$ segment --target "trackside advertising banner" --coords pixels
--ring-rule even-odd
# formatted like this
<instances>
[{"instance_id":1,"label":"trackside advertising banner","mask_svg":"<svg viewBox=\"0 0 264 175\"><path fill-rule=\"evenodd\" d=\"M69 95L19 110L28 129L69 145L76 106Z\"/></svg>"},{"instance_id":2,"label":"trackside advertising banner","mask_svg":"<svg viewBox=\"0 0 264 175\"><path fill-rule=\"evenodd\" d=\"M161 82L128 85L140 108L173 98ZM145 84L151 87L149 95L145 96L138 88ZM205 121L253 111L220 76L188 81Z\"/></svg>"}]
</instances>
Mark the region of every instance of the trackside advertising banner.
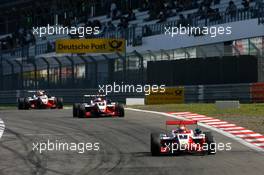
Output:
<instances>
[{"instance_id":1,"label":"trackside advertising banner","mask_svg":"<svg viewBox=\"0 0 264 175\"><path fill-rule=\"evenodd\" d=\"M262 102L263 104L264 100L264 83L253 83L251 86L250 90L251 92L251 96L252 102L257 103Z\"/></svg>"},{"instance_id":2,"label":"trackside advertising banner","mask_svg":"<svg viewBox=\"0 0 264 175\"><path fill-rule=\"evenodd\" d=\"M74 54L89 53L106 53L121 52L125 52L125 46L126 48L125 40L123 39L60 39L56 41L56 53L70 53Z\"/></svg>"},{"instance_id":3,"label":"trackside advertising banner","mask_svg":"<svg viewBox=\"0 0 264 175\"><path fill-rule=\"evenodd\" d=\"M154 104L171 104L180 103L184 103L184 98L185 100L184 93L184 87L175 87L173 88L166 88L165 92L151 92L150 95L146 96L145 97L145 102L147 105Z\"/></svg>"}]
</instances>

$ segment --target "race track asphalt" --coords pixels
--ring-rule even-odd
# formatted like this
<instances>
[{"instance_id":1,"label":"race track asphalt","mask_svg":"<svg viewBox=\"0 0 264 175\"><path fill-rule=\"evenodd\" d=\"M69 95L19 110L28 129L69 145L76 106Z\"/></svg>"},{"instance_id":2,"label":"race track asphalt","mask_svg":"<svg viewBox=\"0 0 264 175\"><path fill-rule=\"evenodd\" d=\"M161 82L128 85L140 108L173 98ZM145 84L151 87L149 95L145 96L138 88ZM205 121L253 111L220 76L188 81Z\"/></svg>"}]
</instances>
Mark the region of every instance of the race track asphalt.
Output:
<instances>
[{"instance_id":1,"label":"race track asphalt","mask_svg":"<svg viewBox=\"0 0 264 175\"><path fill-rule=\"evenodd\" d=\"M201 175L264 175L264 157L263 153L255 151L227 137L214 132L213 133L217 142L227 143L231 143L232 151L218 151L216 155L190 155L170 156L152 157L150 153L150 133L164 131L165 127L165 121L172 118L158 115L132 111L126 111L126 118L100 118L80 119L72 117L72 112L69 108L62 110L31 110L27 111L9 110L0 110L0 116L5 124L6 128L2 138L0 140L0 175L77 175L110 174L131 175L135 174L150 175L168 174ZM48 140L53 142L72 143L99 143L100 151L87 151L82 154L75 151L45 151L41 153L33 149L33 144L38 142L47 143Z\"/></svg>"}]
</instances>

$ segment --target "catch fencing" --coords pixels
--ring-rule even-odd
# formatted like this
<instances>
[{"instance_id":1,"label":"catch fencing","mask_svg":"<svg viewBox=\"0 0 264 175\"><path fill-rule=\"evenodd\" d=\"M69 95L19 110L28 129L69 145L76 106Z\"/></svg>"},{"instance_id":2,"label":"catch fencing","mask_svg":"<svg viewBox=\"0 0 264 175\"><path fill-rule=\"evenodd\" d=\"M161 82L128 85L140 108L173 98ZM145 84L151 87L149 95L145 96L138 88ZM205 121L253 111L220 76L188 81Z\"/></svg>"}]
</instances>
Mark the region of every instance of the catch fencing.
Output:
<instances>
[{"instance_id":1,"label":"catch fencing","mask_svg":"<svg viewBox=\"0 0 264 175\"><path fill-rule=\"evenodd\" d=\"M238 100L243 103L264 102L264 83L249 83L247 84L234 84L212 85L206 85L184 86L184 103L212 103L218 100ZM49 89L51 90L46 90L53 96L62 97L65 104L71 104L75 102L82 102L85 94L97 94L99 90L95 89L53 89L55 90ZM0 91L0 104L16 104L18 97L24 97L30 94L26 90L15 90L11 91ZM114 101L117 101L121 103L125 103L126 98L143 98L145 97L144 93L111 93L107 96Z\"/></svg>"}]
</instances>

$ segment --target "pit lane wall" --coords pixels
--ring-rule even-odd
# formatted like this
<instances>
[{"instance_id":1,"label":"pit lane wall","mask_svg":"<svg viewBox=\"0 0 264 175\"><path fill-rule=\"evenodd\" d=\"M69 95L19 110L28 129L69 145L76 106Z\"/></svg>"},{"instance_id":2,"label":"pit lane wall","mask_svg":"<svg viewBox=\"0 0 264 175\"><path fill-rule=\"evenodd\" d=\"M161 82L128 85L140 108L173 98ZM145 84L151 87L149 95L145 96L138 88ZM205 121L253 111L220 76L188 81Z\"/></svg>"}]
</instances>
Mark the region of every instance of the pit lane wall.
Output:
<instances>
[{"instance_id":1,"label":"pit lane wall","mask_svg":"<svg viewBox=\"0 0 264 175\"><path fill-rule=\"evenodd\" d=\"M249 83L247 84L234 84L212 85L199 85L191 86L171 87L167 87L173 90L172 91L178 88L178 95L176 103L212 103L218 100L238 100L243 103L249 103L264 102L264 83ZM63 97L65 104L71 104L75 102L82 102L84 98L83 99L83 95L88 94L97 94L97 89L50 89L46 91L48 91L52 96ZM0 91L0 105L9 104L16 104L18 97L24 97L30 94L26 90L17 90L13 91ZM114 101L117 101L121 103L125 103L126 98L144 98L145 96L144 94L136 93L112 93L107 96ZM168 99L172 100L168 103L173 103L173 97ZM165 104L164 100L161 104ZM182 94L179 94L181 89Z\"/></svg>"}]
</instances>

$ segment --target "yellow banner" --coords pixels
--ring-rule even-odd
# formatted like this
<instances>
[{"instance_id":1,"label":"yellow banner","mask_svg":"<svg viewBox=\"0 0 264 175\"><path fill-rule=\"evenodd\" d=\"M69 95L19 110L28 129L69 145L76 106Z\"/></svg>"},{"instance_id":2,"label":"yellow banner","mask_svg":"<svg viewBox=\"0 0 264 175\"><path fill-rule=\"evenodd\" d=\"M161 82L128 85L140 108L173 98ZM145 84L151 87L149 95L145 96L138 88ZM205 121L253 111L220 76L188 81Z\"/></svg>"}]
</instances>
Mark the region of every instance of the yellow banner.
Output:
<instances>
[{"instance_id":1,"label":"yellow banner","mask_svg":"<svg viewBox=\"0 0 264 175\"><path fill-rule=\"evenodd\" d=\"M60 39L56 41L56 53L76 53L74 54L83 53L104 53L121 52L125 52L125 46L126 48L125 40L123 39Z\"/></svg>"},{"instance_id":2,"label":"yellow banner","mask_svg":"<svg viewBox=\"0 0 264 175\"><path fill-rule=\"evenodd\" d=\"M177 87L175 88L166 88L166 91L163 93L159 92L157 93L151 92L150 95L146 96L145 97L145 102L147 105L154 104L171 104L180 103L184 103L184 87Z\"/></svg>"}]
</instances>

